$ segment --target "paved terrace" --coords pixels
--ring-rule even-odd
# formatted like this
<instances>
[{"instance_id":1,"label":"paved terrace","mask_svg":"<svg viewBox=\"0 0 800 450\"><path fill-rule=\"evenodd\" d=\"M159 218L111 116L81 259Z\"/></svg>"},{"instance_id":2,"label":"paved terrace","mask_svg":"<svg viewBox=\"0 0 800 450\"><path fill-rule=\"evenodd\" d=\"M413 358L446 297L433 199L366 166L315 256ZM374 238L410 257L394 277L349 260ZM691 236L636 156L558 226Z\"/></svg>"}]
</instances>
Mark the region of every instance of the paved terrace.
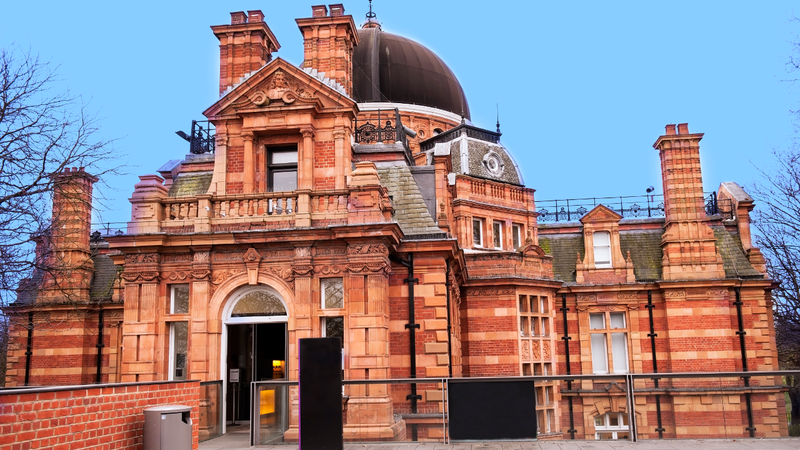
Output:
<instances>
[{"instance_id":1,"label":"paved terrace","mask_svg":"<svg viewBox=\"0 0 800 450\"><path fill-rule=\"evenodd\" d=\"M648 440L631 443L627 441L568 441L512 442L463 443L457 444L423 443L344 444L345 450L613 450L617 449L660 450L781 450L800 449L800 438L784 438L782 439L714 439L692 440ZM250 449L247 434L228 434L205 442L199 444L199 450L239 450ZM257 446L256 449L289 450L297 449L297 445L273 445L269 446Z\"/></svg>"}]
</instances>

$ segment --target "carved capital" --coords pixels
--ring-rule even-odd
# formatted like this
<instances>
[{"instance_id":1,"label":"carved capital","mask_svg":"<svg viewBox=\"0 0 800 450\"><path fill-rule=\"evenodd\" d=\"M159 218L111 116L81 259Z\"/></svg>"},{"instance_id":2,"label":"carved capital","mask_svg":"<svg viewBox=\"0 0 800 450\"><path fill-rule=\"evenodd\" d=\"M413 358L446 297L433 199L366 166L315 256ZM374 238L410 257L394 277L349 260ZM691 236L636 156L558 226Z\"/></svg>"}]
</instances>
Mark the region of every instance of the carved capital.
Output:
<instances>
[{"instance_id":1,"label":"carved capital","mask_svg":"<svg viewBox=\"0 0 800 450\"><path fill-rule=\"evenodd\" d=\"M345 137L345 132L342 130L336 130L333 132L333 136L335 140L343 140Z\"/></svg>"},{"instance_id":2,"label":"carved capital","mask_svg":"<svg viewBox=\"0 0 800 450\"><path fill-rule=\"evenodd\" d=\"M291 268L296 277L297 276L306 276L310 275L313 271L313 266L311 265L296 265Z\"/></svg>"},{"instance_id":3,"label":"carved capital","mask_svg":"<svg viewBox=\"0 0 800 450\"><path fill-rule=\"evenodd\" d=\"M314 130L310 128L304 128L300 130L300 131L304 139L305 138L313 138L314 136Z\"/></svg>"},{"instance_id":4,"label":"carved capital","mask_svg":"<svg viewBox=\"0 0 800 450\"><path fill-rule=\"evenodd\" d=\"M254 133L250 132L243 132L241 135L242 139L246 142L252 142L254 139Z\"/></svg>"},{"instance_id":5,"label":"carved capital","mask_svg":"<svg viewBox=\"0 0 800 450\"><path fill-rule=\"evenodd\" d=\"M208 251L198 251L193 253L193 263L196 264L205 264L209 263L210 259L210 252Z\"/></svg>"},{"instance_id":6,"label":"carved capital","mask_svg":"<svg viewBox=\"0 0 800 450\"><path fill-rule=\"evenodd\" d=\"M227 146L228 142L228 136L225 134L216 134L215 137L215 141L216 147L223 147Z\"/></svg>"}]
</instances>

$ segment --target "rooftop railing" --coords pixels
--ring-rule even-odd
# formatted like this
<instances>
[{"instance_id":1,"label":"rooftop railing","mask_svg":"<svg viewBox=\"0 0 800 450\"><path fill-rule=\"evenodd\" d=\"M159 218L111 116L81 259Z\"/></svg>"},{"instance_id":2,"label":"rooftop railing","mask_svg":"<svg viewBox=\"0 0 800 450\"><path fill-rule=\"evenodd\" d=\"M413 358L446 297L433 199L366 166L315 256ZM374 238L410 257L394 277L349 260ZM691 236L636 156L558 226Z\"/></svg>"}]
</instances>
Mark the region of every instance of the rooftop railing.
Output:
<instances>
[{"instance_id":1,"label":"rooftop railing","mask_svg":"<svg viewBox=\"0 0 800 450\"><path fill-rule=\"evenodd\" d=\"M598 205L604 205L626 219L660 218L665 216L664 197L661 193L657 195L606 197L600 197L537 201L538 222L542 223L561 222L570 222L577 221ZM730 199L718 199L715 192L704 194L705 209L707 216L721 215L723 219L733 219L732 203Z\"/></svg>"}]
</instances>

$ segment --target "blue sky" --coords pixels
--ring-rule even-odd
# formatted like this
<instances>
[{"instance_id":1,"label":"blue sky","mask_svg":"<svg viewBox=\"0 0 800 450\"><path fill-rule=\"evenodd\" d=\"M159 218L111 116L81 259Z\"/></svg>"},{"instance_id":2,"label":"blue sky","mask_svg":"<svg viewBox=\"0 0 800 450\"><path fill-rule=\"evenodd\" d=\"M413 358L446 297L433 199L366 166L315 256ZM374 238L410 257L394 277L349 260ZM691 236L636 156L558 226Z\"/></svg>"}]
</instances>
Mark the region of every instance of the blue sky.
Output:
<instances>
[{"instance_id":1,"label":"blue sky","mask_svg":"<svg viewBox=\"0 0 800 450\"><path fill-rule=\"evenodd\" d=\"M496 104L500 105L502 141L516 157L528 186L537 189L537 200L643 194L647 186L661 187L658 156L652 145L668 123L689 122L690 131L706 133L701 146L705 190L715 190L723 180L748 185L759 177L755 166L770 167L770 150L787 147L793 135L792 109L799 108L800 89L784 80L794 77L786 68L800 25L792 20L797 2L669 2L397 1L375 0L375 11L385 31L415 39L435 51L453 70L465 89L474 124L494 130ZM218 98L218 42L208 26L229 23L229 11L261 9L282 47L277 55L295 64L302 63L302 39L293 19L310 16L312 1L259 1L215 2L5 2L0 15L0 46L18 45L59 66L60 87L82 96L102 118L101 137L118 139L115 146L130 175L106 180L107 208L95 216L95 221L125 222L130 216L129 198L139 175L152 173L166 161L181 158L189 149L173 132L184 129ZM360 26L369 5L366 0L344 2L345 9Z\"/></svg>"}]
</instances>

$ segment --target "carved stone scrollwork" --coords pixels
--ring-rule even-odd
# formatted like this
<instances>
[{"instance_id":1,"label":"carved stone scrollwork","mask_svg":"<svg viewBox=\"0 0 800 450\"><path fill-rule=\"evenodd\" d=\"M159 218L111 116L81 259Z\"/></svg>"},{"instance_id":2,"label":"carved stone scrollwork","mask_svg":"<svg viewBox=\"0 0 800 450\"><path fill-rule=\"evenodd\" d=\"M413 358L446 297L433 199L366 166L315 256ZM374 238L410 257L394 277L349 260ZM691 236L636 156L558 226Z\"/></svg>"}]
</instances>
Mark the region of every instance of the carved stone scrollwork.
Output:
<instances>
[{"instance_id":1,"label":"carved stone scrollwork","mask_svg":"<svg viewBox=\"0 0 800 450\"><path fill-rule=\"evenodd\" d=\"M294 280L294 271L289 268L270 267L262 270L265 272L270 273L284 280L285 281L290 282Z\"/></svg>"},{"instance_id":2,"label":"carved stone scrollwork","mask_svg":"<svg viewBox=\"0 0 800 450\"><path fill-rule=\"evenodd\" d=\"M253 248L251 246L243 256L243 260L247 263L251 263L260 261L262 258L260 254Z\"/></svg>"},{"instance_id":3,"label":"carved stone scrollwork","mask_svg":"<svg viewBox=\"0 0 800 450\"><path fill-rule=\"evenodd\" d=\"M170 272L164 275L164 279L175 282L176 281L182 281L186 280L189 276L189 273L186 271L177 271L173 272Z\"/></svg>"},{"instance_id":4,"label":"carved stone scrollwork","mask_svg":"<svg viewBox=\"0 0 800 450\"><path fill-rule=\"evenodd\" d=\"M543 341L542 345L543 353L544 360L550 360L551 356L550 343L547 341Z\"/></svg>"},{"instance_id":5,"label":"carved stone scrollwork","mask_svg":"<svg viewBox=\"0 0 800 450\"><path fill-rule=\"evenodd\" d=\"M194 252L193 257L193 263L196 264L205 264L209 262L210 256L210 252L208 251L197 251L199 252Z\"/></svg>"},{"instance_id":6,"label":"carved stone scrollwork","mask_svg":"<svg viewBox=\"0 0 800 450\"><path fill-rule=\"evenodd\" d=\"M522 340L521 351L521 357L522 361L526 362L530 361L530 342L526 340L524 340L523 342Z\"/></svg>"},{"instance_id":7,"label":"carved stone scrollwork","mask_svg":"<svg viewBox=\"0 0 800 450\"><path fill-rule=\"evenodd\" d=\"M577 297L577 301L580 302L595 302L597 301L597 297L594 293L589 295L578 295Z\"/></svg>"},{"instance_id":8,"label":"carved stone scrollwork","mask_svg":"<svg viewBox=\"0 0 800 450\"><path fill-rule=\"evenodd\" d=\"M348 245L347 250L347 255L374 254L388 255L388 249L385 244L356 244Z\"/></svg>"},{"instance_id":9,"label":"carved stone scrollwork","mask_svg":"<svg viewBox=\"0 0 800 450\"><path fill-rule=\"evenodd\" d=\"M351 273L382 273L387 274L391 272L391 268L390 265L384 262L374 262L370 263L363 263L349 264L347 267L347 271Z\"/></svg>"},{"instance_id":10,"label":"carved stone scrollwork","mask_svg":"<svg viewBox=\"0 0 800 450\"><path fill-rule=\"evenodd\" d=\"M120 275L125 281L130 282L153 282L159 280L159 272L125 272Z\"/></svg>"},{"instance_id":11,"label":"carved stone scrollwork","mask_svg":"<svg viewBox=\"0 0 800 450\"><path fill-rule=\"evenodd\" d=\"M129 254L125 255L125 264L156 264L160 263L161 259L160 254L156 253L141 253L139 254Z\"/></svg>"},{"instance_id":12,"label":"carved stone scrollwork","mask_svg":"<svg viewBox=\"0 0 800 450\"><path fill-rule=\"evenodd\" d=\"M664 296L668 298L679 298L686 297L686 292L683 290L667 290L669 291L665 291Z\"/></svg>"},{"instance_id":13,"label":"carved stone scrollwork","mask_svg":"<svg viewBox=\"0 0 800 450\"><path fill-rule=\"evenodd\" d=\"M295 257L298 258L308 258L312 257L312 253L311 248L310 246L297 246L299 247L295 247Z\"/></svg>"},{"instance_id":14,"label":"carved stone scrollwork","mask_svg":"<svg viewBox=\"0 0 800 450\"><path fill-rule=\"evenodd\" d=\"M322 273L323 275L336 274L340 273L342 270L340 266L336 265L325 265L321 266L314 266L314 273Z\"/></svg>"},{"instance_id":15,"label":"carved stone scrollwork","mask_svg":"<svg viewBox=\"0 0 800 450\"><path fill-rule=\"evenodd\" d=\"M191 271L191 275L194 280L207 280L211 274L211 271L206 269L201 269L199 270L193 270Z\"/></svg>"},{"instance_id":16,"label":"carved stone scrollwork","mask_svg":"<svg viewBox=\"0 0 800 450\"><path fill-rule=\"evenodd\" d=\"M638 299L638 293L634 292L622 292L618 293L617 298L621 300Z\"/></svg>"},{"instance_id":17,"label":"carved stone scrollwork","mask_svg":"<svg viewBox=\"0 0 800 450\"><path fill-rule=\"evenodd\" d=\"M482 296L487 297L494 297L504 295L511 295L515 294L515 289L475 289L473 290L469 290L468 293L469 296L478 297Z\"/></svg>"},{"instance_id":18,"label":"carved stone scrollwork","mask_svg":"<svg viewBox=\"0 0 800 450\"><path fill-rule=\"evenodd\" d=\"M296 265L291 268L296 277L297 276L306 276L312 273L313 271L313 266L311 265Z\"/></svg>"}]
</instances>

